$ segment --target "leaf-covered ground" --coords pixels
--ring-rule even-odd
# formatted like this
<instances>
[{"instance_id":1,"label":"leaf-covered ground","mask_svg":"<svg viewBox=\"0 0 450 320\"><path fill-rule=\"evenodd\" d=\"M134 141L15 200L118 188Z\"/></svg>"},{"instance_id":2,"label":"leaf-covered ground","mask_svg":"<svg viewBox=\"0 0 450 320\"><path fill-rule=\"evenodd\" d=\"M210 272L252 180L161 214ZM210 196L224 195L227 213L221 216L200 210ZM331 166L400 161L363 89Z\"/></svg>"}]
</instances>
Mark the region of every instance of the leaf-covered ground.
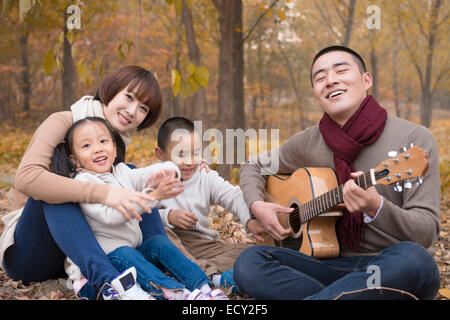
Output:
<instances>
[{"instance_id":1,"label":"leaf-covered ground","mask_svg":"<svg viewBox=\"0 0 450 320\"><path fill-rule=\"evenodd\" d=\"M441 230L438 242L434 244L435 252L435 259L438 265L441 277L441 283L439 293L436 299L441 300L450 300L450 152L448 146L450 131L450 119L433 121L432 130L438 144L440 160L442 199L441 204ZM8 212L13 201L11 191L14 181L14 173L31 136L17 130L10 129L0 135L0 217ZM65 288L66 279L51 280L41 283L24 284L19 281L14 281L8 278L0 268L0 300L7 300L11 299L20 300L72 300L77 298L71 291ZM248 236L237 221L233 219L233 215L219 207L213 206L211 210L211 219L213 228L217 229L225 241L253 243L252 238ZM148 136L140 135L135 137L128 153L130 156L127 160L139 166L151 164L154 157L154 151L155 141L147 138ZM234 299L243 298L238 296L230 296ZM0 233L4 226L0 222ZM237 178L235 172L232 178Z\"/></svg>"}]
</instances>

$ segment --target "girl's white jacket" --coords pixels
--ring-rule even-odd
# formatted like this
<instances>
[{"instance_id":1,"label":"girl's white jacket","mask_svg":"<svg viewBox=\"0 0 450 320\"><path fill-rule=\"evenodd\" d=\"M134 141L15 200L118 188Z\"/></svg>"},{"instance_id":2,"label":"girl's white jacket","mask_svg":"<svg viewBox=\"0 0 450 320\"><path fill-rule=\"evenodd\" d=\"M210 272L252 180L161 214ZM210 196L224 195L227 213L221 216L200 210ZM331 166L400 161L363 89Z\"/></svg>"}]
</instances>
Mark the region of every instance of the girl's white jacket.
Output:
<instances>
[{"instance_id":1,"label":"girl's white jacket","mask_svg":"<svg viewBox=\"0 0 450 320\"><path fill-rule=\"evenodd\" d=\"M117 210L100 203L80 203L81 208L100 245L105 252L107 254L121 246L127 246L135 248L142 244L142 233L137 219L128 220ZM143 191L146 187L145 181L153 174L165 170L175 170L180 177L179 168L172 162L168 161L137 169L130 169L125 163L120 163L113 167L112 172L99 174L86 171L80 173L75 176L75 179L85 181L102 184L107 184L113 188L123 188L138 191ZM140 214L148 214L139 205L132 203L136 210ZM152 208L159 203L156 201L146 203Z\"/></svg>"},{"instance_id":2,"label":"girl's white jacket","mask_svg":"<svg viewBox=\"0 0 450 320\"><path fill-rule=\"evenodd\" d=\"M137 219L127 220L118 210L99 203L80 203L80 206L99 244L106 254L110 253L117 248L123 246L127 246L135 248L141 245L143 236ZM113 188L123 188L145 192L146 190L146 185L145 181L153 174L165 170L175 170L180 177L180 172L177 166L172 162L168 161L137 169L130 169L125 163L120 163L112 168L112 172L104 173L100 174L87 171L82 171L75 176L76 180L87 181L102 184L107 184ZM75 282L84 279L79 269L68 257L65 264L66 273L69 275L69 282L74 281L73 286L76 286ZM133 206L139 214L148 214L139 205L132 203ZM151 208L155 207L159 203L156 201L146 201Z\"/></svg>"}]
</instances>

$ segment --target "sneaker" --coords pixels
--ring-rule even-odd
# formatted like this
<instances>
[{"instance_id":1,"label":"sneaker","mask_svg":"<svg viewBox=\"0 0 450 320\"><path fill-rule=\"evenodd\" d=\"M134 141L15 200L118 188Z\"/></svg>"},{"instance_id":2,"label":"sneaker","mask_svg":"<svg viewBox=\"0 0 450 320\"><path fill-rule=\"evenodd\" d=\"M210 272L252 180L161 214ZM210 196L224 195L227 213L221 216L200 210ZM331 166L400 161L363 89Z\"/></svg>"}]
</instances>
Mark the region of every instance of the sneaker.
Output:
<instances>
[{"instance_id":1,"label":"sneaker","mask_svg":"<svg viewBox=\"0 0 450 320\"><path fill-rule=\"evenodd\" d=\"M202 294L202 298L197 300L229 300L229 298L225 295L223 291L219 289L213 289L211 290L205 294Z\"/></svg>"},{"instance_id":2,"label":"sneaker","mask_svg":"<svg viewBox=\"0 0 450 320\"><path fill-rule=\"evenodd\" d=\"M238 292L238 288L234 281L233 276L233 271L234 270L230 269L222 273L216 273L211 275L210 278L211 282L213 283L216 288L231 289L231 292L230 290L226 290L227 292L237 294Z\"/></svg>"},{"instance_id":3,"label":"sneaker","mask_svg":"<svg viewBox=\"0 0 450 320\"><path fill-rule=\"evenodd\" d=\"M206 296L206 295L202 293L200 289L196 289L192 291L192 292L186 289L174 289L176 290L163 288L162 287L163 295L167 300L214 300L210 298L212 297Z\"/></svg>"},{"instance_id":4,"label":"sneaker","mask_svg":"<svg viewBox=\"0 0 450 320\"><path fill-rule=\"evenodd\" d=\"M114 289L113 288L109 288L104 292L102 293L103 299L104 300L120 300L120 296L118 292Z\"/></svg>"},{"instance_id":5,"label":"sneaker","mask_svg":"<svg viewBox=\"0 0 450 320\"><path fill-rule=\"evenodd\" d=\"M111 285L112 288L109 288L106 293L103 293L103 298L106 300L156 300L148 292L144 291L136 281L137 273L135 267L131 267L122 273L112 280Z\"/></svg>"},{"instance_id":6,"label":"sneaker","mask_svg":"<svg viewBox=\"0 0 450 320\"><path fill-rule=\"evenodd\" d=\"M181 290L181 289L176 290L166 289L162 288L163 295L166 299L171 300L229 300L229 298L224 294L222 290L218 289L213 290L213 288L206 293L202 293L201 289L196 289L191 292L186 289Z\"/></svg>"}]
</instances>

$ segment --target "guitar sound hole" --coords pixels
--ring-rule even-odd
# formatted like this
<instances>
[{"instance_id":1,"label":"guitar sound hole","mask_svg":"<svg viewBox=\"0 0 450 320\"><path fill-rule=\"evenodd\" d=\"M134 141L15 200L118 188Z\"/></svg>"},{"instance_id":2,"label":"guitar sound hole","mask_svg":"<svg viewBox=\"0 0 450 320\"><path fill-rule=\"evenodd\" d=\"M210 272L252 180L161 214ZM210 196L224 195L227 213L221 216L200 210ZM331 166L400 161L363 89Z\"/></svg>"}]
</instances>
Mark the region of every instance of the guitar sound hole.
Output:
<instances>
[{"instance_id":1,"label":"guitar sound hole","mask_svg":"<svg viewBox=\"0 0 450 320\"><path fill-rule=\"evenodd\" d=\"M300 229L301 226L299 212L298 208L299 208L297 204L293 203L290 208L294 208L294 210L289 216L289 224L293 232L293 233L297 233Z\"/></svg>"}]
</instances>

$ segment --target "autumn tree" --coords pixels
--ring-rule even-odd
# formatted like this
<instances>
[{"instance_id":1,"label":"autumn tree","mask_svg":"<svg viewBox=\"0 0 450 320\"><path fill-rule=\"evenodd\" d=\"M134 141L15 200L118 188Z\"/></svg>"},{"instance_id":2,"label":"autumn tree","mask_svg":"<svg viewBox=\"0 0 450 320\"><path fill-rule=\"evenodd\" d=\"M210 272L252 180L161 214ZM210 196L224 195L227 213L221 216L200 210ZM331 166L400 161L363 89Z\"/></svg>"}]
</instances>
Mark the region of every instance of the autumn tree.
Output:
<instances>
[{"instance_id":1,"label":"autumn tree","mask_svg":"<svg viewBox=\"0 0 450 320\"><path fill-rule=\"evenodd\" d=\"M412 63L416 69L421 91L420 108L420 116L421 122L425 127L430 127L432 115L432 101L434 92L438 88L441 81L448 73L450 69L448 62L448 53L449 9L447 1L435 0L427 1L424 7L420 3L410 2L397 3L396 13L397 23L401 37L404 43Z\"/></svg>"},{"instance_id":2,"label":"autumn tree","mask_svg":"<svg viewBox=\"0 0 450 320\"><path fill-rule=\"evenodd\" d=\"M182 0L181 20L184 26L188 51L189 59L194 63L196 67L202 65L201 61L200 50L198 45L194 28L194 24L191 9L186 0ZM197 91L193 94L192 103L192 115L193 119L200 119L202 115L206 114L207 110L206 90L203 86L199 86Z\"/></svg>"},{"instance_id":3,"label":"autumn tree","mask_svg":"<svg viewBox=\"0 0 450 320\"><path fill-rule=\"evenodd\" d=\"M218 92L218 115L220 115L220 127L223 133L228 129L245 129L246 125L244 103L244 43L250 36L256 27L269 11L274 7L278 0L274 0L267 7L248 28L249 32L245 33L242 20L242 13L243 7L242 0L212 0L219 13L219 29L220 33L219 52L219 69ZM227 165L222 165L218 170L225 179L229 179L230 175L230 167ZM234 141L228 141L221 147L225 155L227 148L234 147Z\"/></svg>"},{"instance_id":4,"label":"autumn tree","mask_svg":"<svg viewBox=\"0 0 450 320\"><path fill-rule=\"evenodd\" d=\"M336 37L342 45L349 47L352 36L354 21L355 20L356 0L346 0L342 1L336 0L330 0L324 1L314 0L314 4L320 17L319 19Z\"/></svg>"}]
</instances>

